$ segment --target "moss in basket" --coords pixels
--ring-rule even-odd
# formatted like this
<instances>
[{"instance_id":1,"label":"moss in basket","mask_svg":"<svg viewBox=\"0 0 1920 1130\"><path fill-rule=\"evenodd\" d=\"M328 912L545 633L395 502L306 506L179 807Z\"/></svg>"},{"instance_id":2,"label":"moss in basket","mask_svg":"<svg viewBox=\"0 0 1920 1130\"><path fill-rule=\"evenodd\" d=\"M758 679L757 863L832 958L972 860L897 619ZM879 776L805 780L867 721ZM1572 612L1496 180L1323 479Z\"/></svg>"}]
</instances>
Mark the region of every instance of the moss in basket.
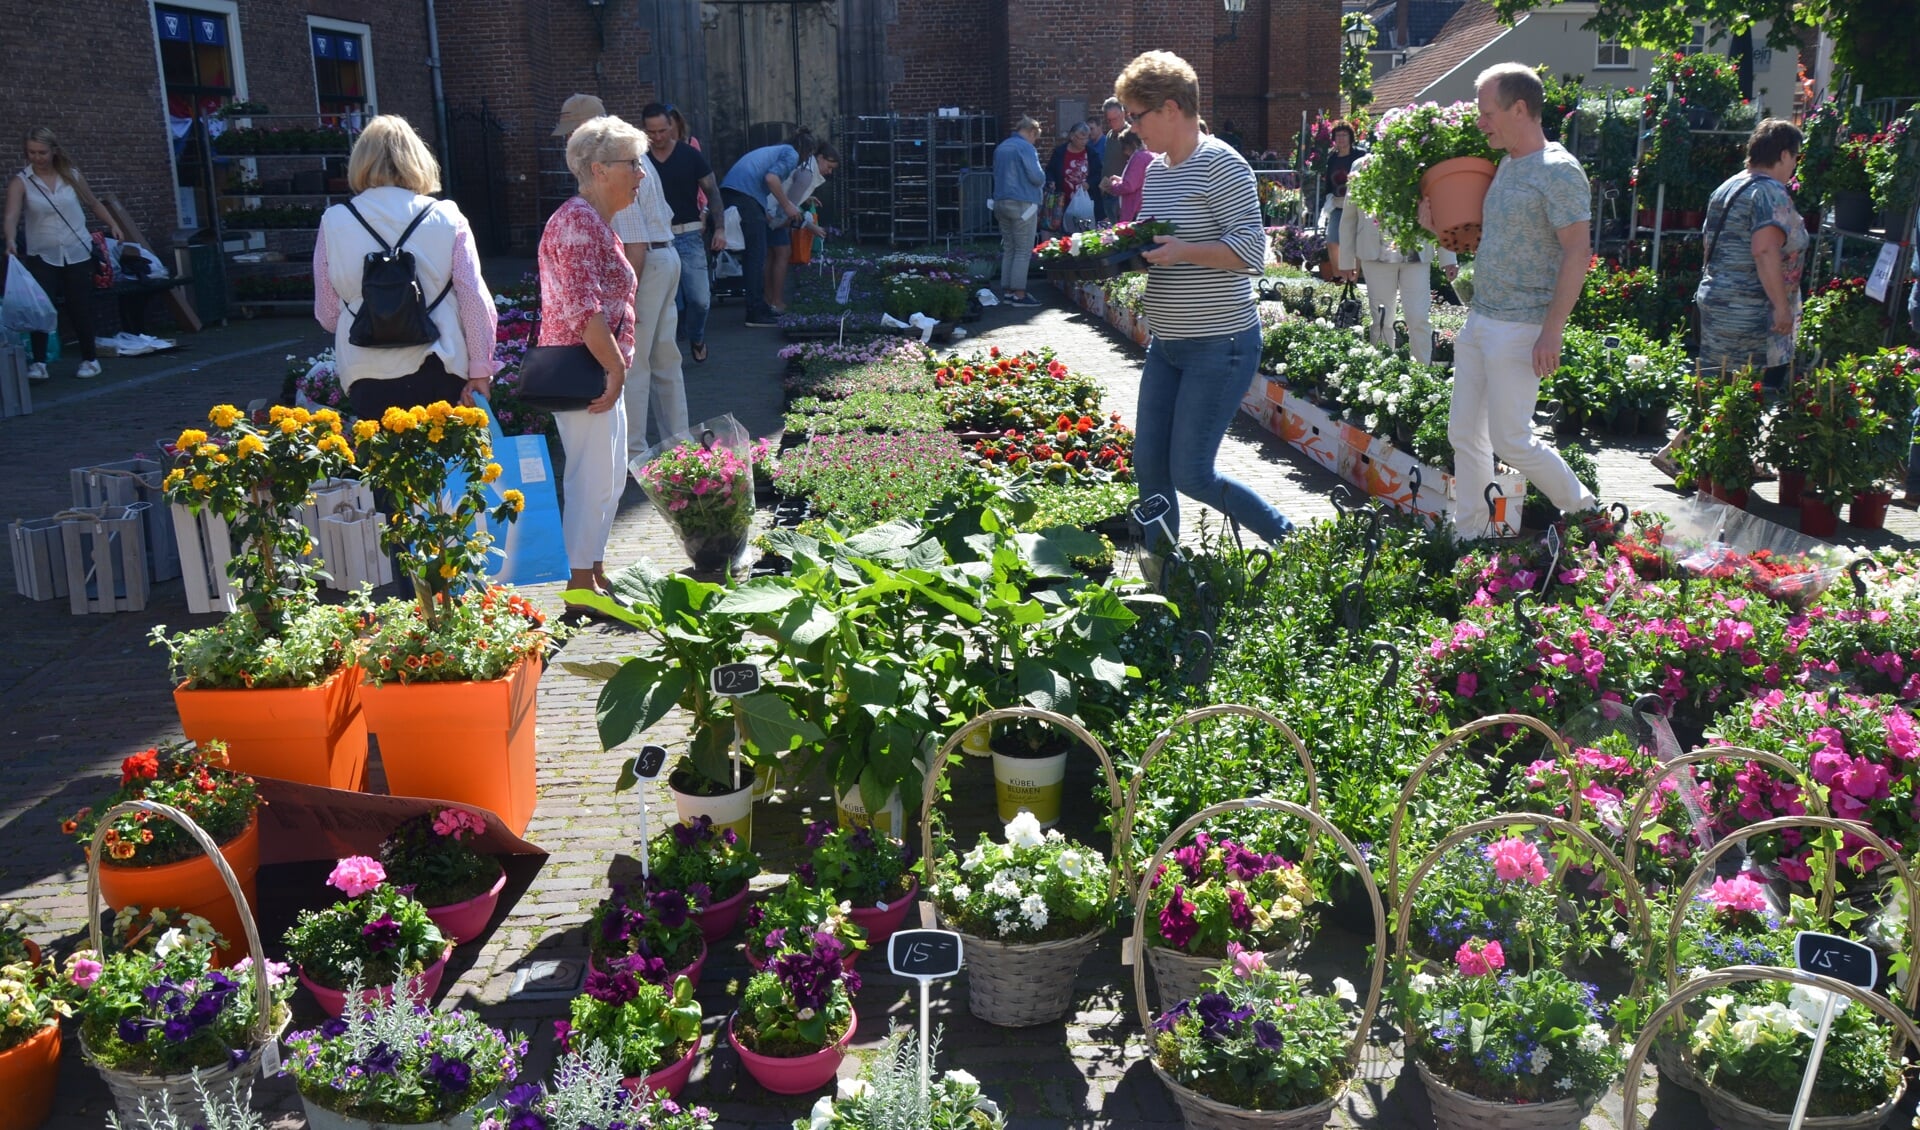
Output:
<instances>
[{"instance_id":1,"label":"moss in basket","mask_svg":"<svg viewBox=\"0 0 1920 1130\"><path fill-rule=\"evenodd\" d=\"M772 956L815 946L822 935L832 937L845 953L866 949L867 929L854 923L850 917L851 903L840 899L828 890L818 889L803 881L791 880L769 898L748 908L744 915L749 955L764 960Z\"/></svg>"},{"instance_id":2,"label":"moss in basket","mask_svg":"<svg viewBox=\"0 0 1920 1130\"><path fill-rule=\"evenodd\" d=\"M328 882L349 896L324 910L303 910L284 938L288 954L308 978L329 989L344 990L355 984L370 987L391 985L416 975L442 958L448 943L426 911L426 907L387 880L383 865L368 857L348 857L338 862Z\"/></svg>"},{"instance_id":3,"label":"moss in basket","mask_svg":"<svg viewBox=\"0 0 1920 1130\"><path fill-rule=\"evenodd\" d=\"M1235 948L1231 961L1215 972L1212 989L1191 1000L1178 1003L1155 1021L1155 1060L1177 1082L1215 1101L1244 1109L1282 1111L1314 1106L1339 1094L1349 1077L1348 1051L1355 1019L1348 1010L1358 999L1353 986L1341 978L1334 979L1330 995L1310 992L1310 980L1301 973L1269 969L1263 953Z\"/></svg>"},{"instance_id":4,"label":"moss in basket","mask_svg":"<svg viewBox=\"0 0 1920 1130\"><path fill-rule=\"evenodd\" d=\"M847 1033L853 1020L853 998L862 984L858 973L844 969L842 960L847 950L830 934L815 935L811 949L790 951L776 959L771 969L756 973L747 984L733 1024L735 1037L746 1047L760 1055L788 1058L810 1055L834 1044Z\"/></svg>"},{"instance_id":5,"label":"moss in basket","mask_svg":"<svg viewBox=\"0 0 1920 1130\"><path fill-rule=\"evenodd\" d=\"M625 973L607 973L595 970L588 973L584 994L571 1001L569 1019L555 1026L562 1050L579 1056L596 1046L616 1055L621 1077L640 1077L680 1061L700 1038L701 1008L694 1000L690 979L678 977L670 991Z\"/></svg>"},{"instance_id":6,"label":"moss in basket","mask_svg":"<svg viewBox=\"0 0 1920 1130\"><path fill-rule=\"evenodd\" d=\"M380 857L390 883L410 889L413 897L427 907L443 907L469 900L488 892L504 871L497 858L477 852L469 842L485 831L485 821L464 809L443 807L421 814L399 825L381 844Z\"/></svg>"},{"instance_id":7,"label":"moss in basket","mask_svg":"<svg viewBox=\"0 0 1920 1130\"><path fill-rule=\"evenodd\" d=\"M649 891L646 887L615 884L609 896L594 909L587 926L590 955L612 971L629 973L657 985L669 984L669 978L699 958L703 941L686 892L675 889Z\"/></svg>"},{"instance_id":8,"label":"moss in basket","mask_svg":"<svg viewBox=\"0 0 1920 1130\"><path fill-rule=\"evenodd\" d=\"M255 967L250 958L230 970L213 968L214 949L221 939L204 920L190 915L173 921L163 915L126 915L127 930L115 929L124 946L103 958L85 949L70 957L62 976L73 991L74 1011L89 1052L104 1068L141 1074L176 1075L202 1068L223 1068L247 1055L257 1041L258 1013ZM275 1031L288 1017L286 1002L292 988L285 964L267 963L273 1012L267 1027Z\"/></svg>"},{"instance_id":9,"label":"moss in basket","mask_svg":"<svg viewBox=\"0 0 1920 1130\"><path fill-rule=\"evenodd\" d=\"M711 818L703 814L690 823L677 823L654 838L650 843L651 870L650 887L654 890L678 890L686 893L692 905L699 910L728 899L744 890L751 879L761 871L761 860L732 829L715 830Z\"/></svg>"},{"instance_id":10,"label":"moss in basket","mask_svg":"<svg viewBox=\"0 0 1920 1130\"><path fill-rule=\"evenodd\" d=\"M948 848L935 862L933 891L942 919L961 932L1002 942L1033 943L1078 937L1111 924L1118 909L1102 853L1069 840L1056 829L1042 833L1033 814L1023 811L1006 826L1006 843L994 843L984 831L975 847L962 856Z\"/></svg>"},{"instance_id":11,"label":"moss in basket","mask_svg":"<svg viewBox=\"0 0 1920 1130\"><path fill-rule=\"evenodd\" d=\"M218 741L201 747L186 741L153 747L122 760L120 787L96 805L87 807L61 822L62 832L74 837L84 851L90 852L100 814L128 801L143 800L169 805L185 813L217 844L224 844L241 834L252 819L258 803L254 778L228 769L226 747ZM178 862L205 854L186 829L170 820L143 812L121 813L102 841L108 862L125 867L147 867Z\"/></svg>"}]
</instances>

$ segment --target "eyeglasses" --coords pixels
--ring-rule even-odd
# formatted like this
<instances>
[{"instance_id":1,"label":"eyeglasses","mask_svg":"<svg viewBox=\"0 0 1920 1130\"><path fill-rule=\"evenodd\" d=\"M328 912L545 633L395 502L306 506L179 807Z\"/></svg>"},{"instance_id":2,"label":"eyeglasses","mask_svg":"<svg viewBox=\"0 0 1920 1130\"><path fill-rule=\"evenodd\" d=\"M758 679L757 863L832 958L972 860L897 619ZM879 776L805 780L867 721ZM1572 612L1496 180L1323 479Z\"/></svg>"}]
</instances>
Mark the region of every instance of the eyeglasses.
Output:
<instances>
[{"instance_id":1,"label":"eyeglasses","mask_svg":"<svg viewBox=\"0 0 1920 1130\"><path fill-rule=\"evenodd\" d=\"M636 156L632 158L601 162L611 168L613 167L626 166L636 173L641 171L642 165L642 159Z\"/></svg>"},{"instance_id":2,"label":"eyeglasses","mask_svg":"<svg viewBox=\"0 0 1920 1130\"><path fill-rule=\"evenodd\" d=\"M1154 112L1156 108L1136 112L1123 110L1123 116L1130 125L1137 125L1140 119Z\"/></svg>"}]
</instances>

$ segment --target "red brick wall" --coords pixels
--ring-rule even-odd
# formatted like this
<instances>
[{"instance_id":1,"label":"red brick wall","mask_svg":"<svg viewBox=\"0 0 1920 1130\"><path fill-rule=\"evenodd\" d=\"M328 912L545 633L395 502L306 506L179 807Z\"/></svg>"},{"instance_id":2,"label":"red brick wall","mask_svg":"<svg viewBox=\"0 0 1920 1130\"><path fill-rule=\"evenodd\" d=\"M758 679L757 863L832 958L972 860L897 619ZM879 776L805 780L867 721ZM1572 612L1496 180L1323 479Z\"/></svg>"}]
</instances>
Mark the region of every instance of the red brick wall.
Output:
<instances>
[{"instance_id":1,"label":"red brick wall","mask_svg":"<svg viewBox=\"0 0 1920 1130\"><path fill-rule=\"evenodd\" d=\"M983 65L990 45L1005 41L1004 7L986 0L911 0L897 4L895 21L886 28L889 54L907 63L901 80L891 85L889 110L904 114L925 114L944 106L960 106L967 110L1006 113L994 103L1003 87L996 85L991 67Z\"/></svg>"},{"instance_id":2,"label":"red brick wall","mask_svg":"<svg viewBox=\"0 0 1920 1130\"><path fill-rule=\"evenodd\" d=\"M68 0L62 3L17 4L0 23L0 52L9 62L0 69L0 105L8 109L0 153L6 169L19 167L19 134L32 125L51 126L97 192L116 194L151 241L164 242L177 225L173 173L150 4L143 0ZM378 109L407 116L431 143L434 133L423 6L368 0L242 0L236 22L243 51L248 95L279 113L312 112L316 97L306 18L308 14L369 24Z\"/></svg>"}]
</instances>

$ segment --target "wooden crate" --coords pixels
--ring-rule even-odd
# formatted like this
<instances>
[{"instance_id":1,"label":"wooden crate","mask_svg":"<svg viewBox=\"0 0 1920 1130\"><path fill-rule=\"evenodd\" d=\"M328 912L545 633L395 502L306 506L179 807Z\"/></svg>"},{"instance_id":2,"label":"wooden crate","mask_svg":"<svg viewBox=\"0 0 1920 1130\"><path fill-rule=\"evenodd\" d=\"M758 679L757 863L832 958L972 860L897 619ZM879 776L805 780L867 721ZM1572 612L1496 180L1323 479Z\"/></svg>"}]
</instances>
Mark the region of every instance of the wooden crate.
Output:
<instances>
[{"instance_id":1,"label":"wooden crate","mask_svg":"<svg viewBox=\"0 0 1920 1130\"><path fill-rule=\"evenodd\" d=\"M32 414L31 382L27 379L28 355L12 334L0 336L0 419Z\"/></svg>"},{"instance_id":2,"label":"wooden crate","mask_svg":"<svg viewBox=\"0 0 1920 1130\"><path fill-rule=\"evenodd\" d=\"M347 592L358 591L363 585L380 586L393 581L392 561L382 550L379 542L386 516L377 512L347 507L323 515L320 522L322 534L318 541L319 551L330 577L328 587Z\"/></svg>"},{"instance_id":3,"label":"wooden crate","mask_svg":"<svg viewBox=\"0 0 1920 1130\"><path fill-rule=\"evenodd\" d=\"M226 570L232 554L228 523L217 515L207 511L196 514L183 504L173 503L170 509L182 579L189 611L198 614L234 611L234 596Z\"/></svg>"},{"instance_id":4,"label":"wooden crate","mask_svg":"<svg viewBox=\"0 0 1920 1130\"><path fill-rule=\"evenodd\" d=\"M165 466L152 459L134 458L69 471L74 507L128 506L144 502L145 537L149 575L153 582L169 581L181 575L181 564L175 541L171 508L162 489Z\"/></svg>"},{"instance_id":5,"label":"wooden crate","mask_svg":"<svg viewBox=\"0 0 1920 1130\"><path fill-rule=\"evenodd\" d=\"M54 600L68 595L63 537L59 518L15 520L8 529L17 589L20 595L36 601Z\"/></svg>"},{"instance_id":6,"label":"wooden crate","mask_svg":"<svg viewBox=\"0 0 1920 1130\"><path fill-rule=\"evenodd\" d=\"M77 508L55 516L60 519L70 604L74 615L145 610L150 586L146 563L144 502L130 505Z\"/></svg>"}]
</instances>

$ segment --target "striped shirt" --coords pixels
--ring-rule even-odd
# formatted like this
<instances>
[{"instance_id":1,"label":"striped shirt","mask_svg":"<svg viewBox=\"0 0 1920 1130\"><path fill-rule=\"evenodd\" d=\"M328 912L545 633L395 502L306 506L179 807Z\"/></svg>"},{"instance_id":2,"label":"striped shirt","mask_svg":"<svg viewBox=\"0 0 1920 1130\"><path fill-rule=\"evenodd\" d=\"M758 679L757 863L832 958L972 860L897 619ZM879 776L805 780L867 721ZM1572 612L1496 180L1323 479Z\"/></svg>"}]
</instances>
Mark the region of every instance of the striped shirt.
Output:
<instances>
[{"instance_id":1,"label":"striped shirt","mask_svg":"<svg viewBox=\"0 0 1920 1130\"><path fill-rule=\"evenodd\" d=\"M1196 150L1176 166L1169 166L1165 154L1155 156L1146 172L1138 218L1171 222L1179 240L1196 243L1225 241L1255 273L1262 268L1268 250L1255 180L1247 161L1229 145L1204 133ZM1144 302L1151 334L1161 338L1194 338L1230 335L1259 326L1251 275L1188 264L1151 267Z\"/></svg>"}]
</instances>

